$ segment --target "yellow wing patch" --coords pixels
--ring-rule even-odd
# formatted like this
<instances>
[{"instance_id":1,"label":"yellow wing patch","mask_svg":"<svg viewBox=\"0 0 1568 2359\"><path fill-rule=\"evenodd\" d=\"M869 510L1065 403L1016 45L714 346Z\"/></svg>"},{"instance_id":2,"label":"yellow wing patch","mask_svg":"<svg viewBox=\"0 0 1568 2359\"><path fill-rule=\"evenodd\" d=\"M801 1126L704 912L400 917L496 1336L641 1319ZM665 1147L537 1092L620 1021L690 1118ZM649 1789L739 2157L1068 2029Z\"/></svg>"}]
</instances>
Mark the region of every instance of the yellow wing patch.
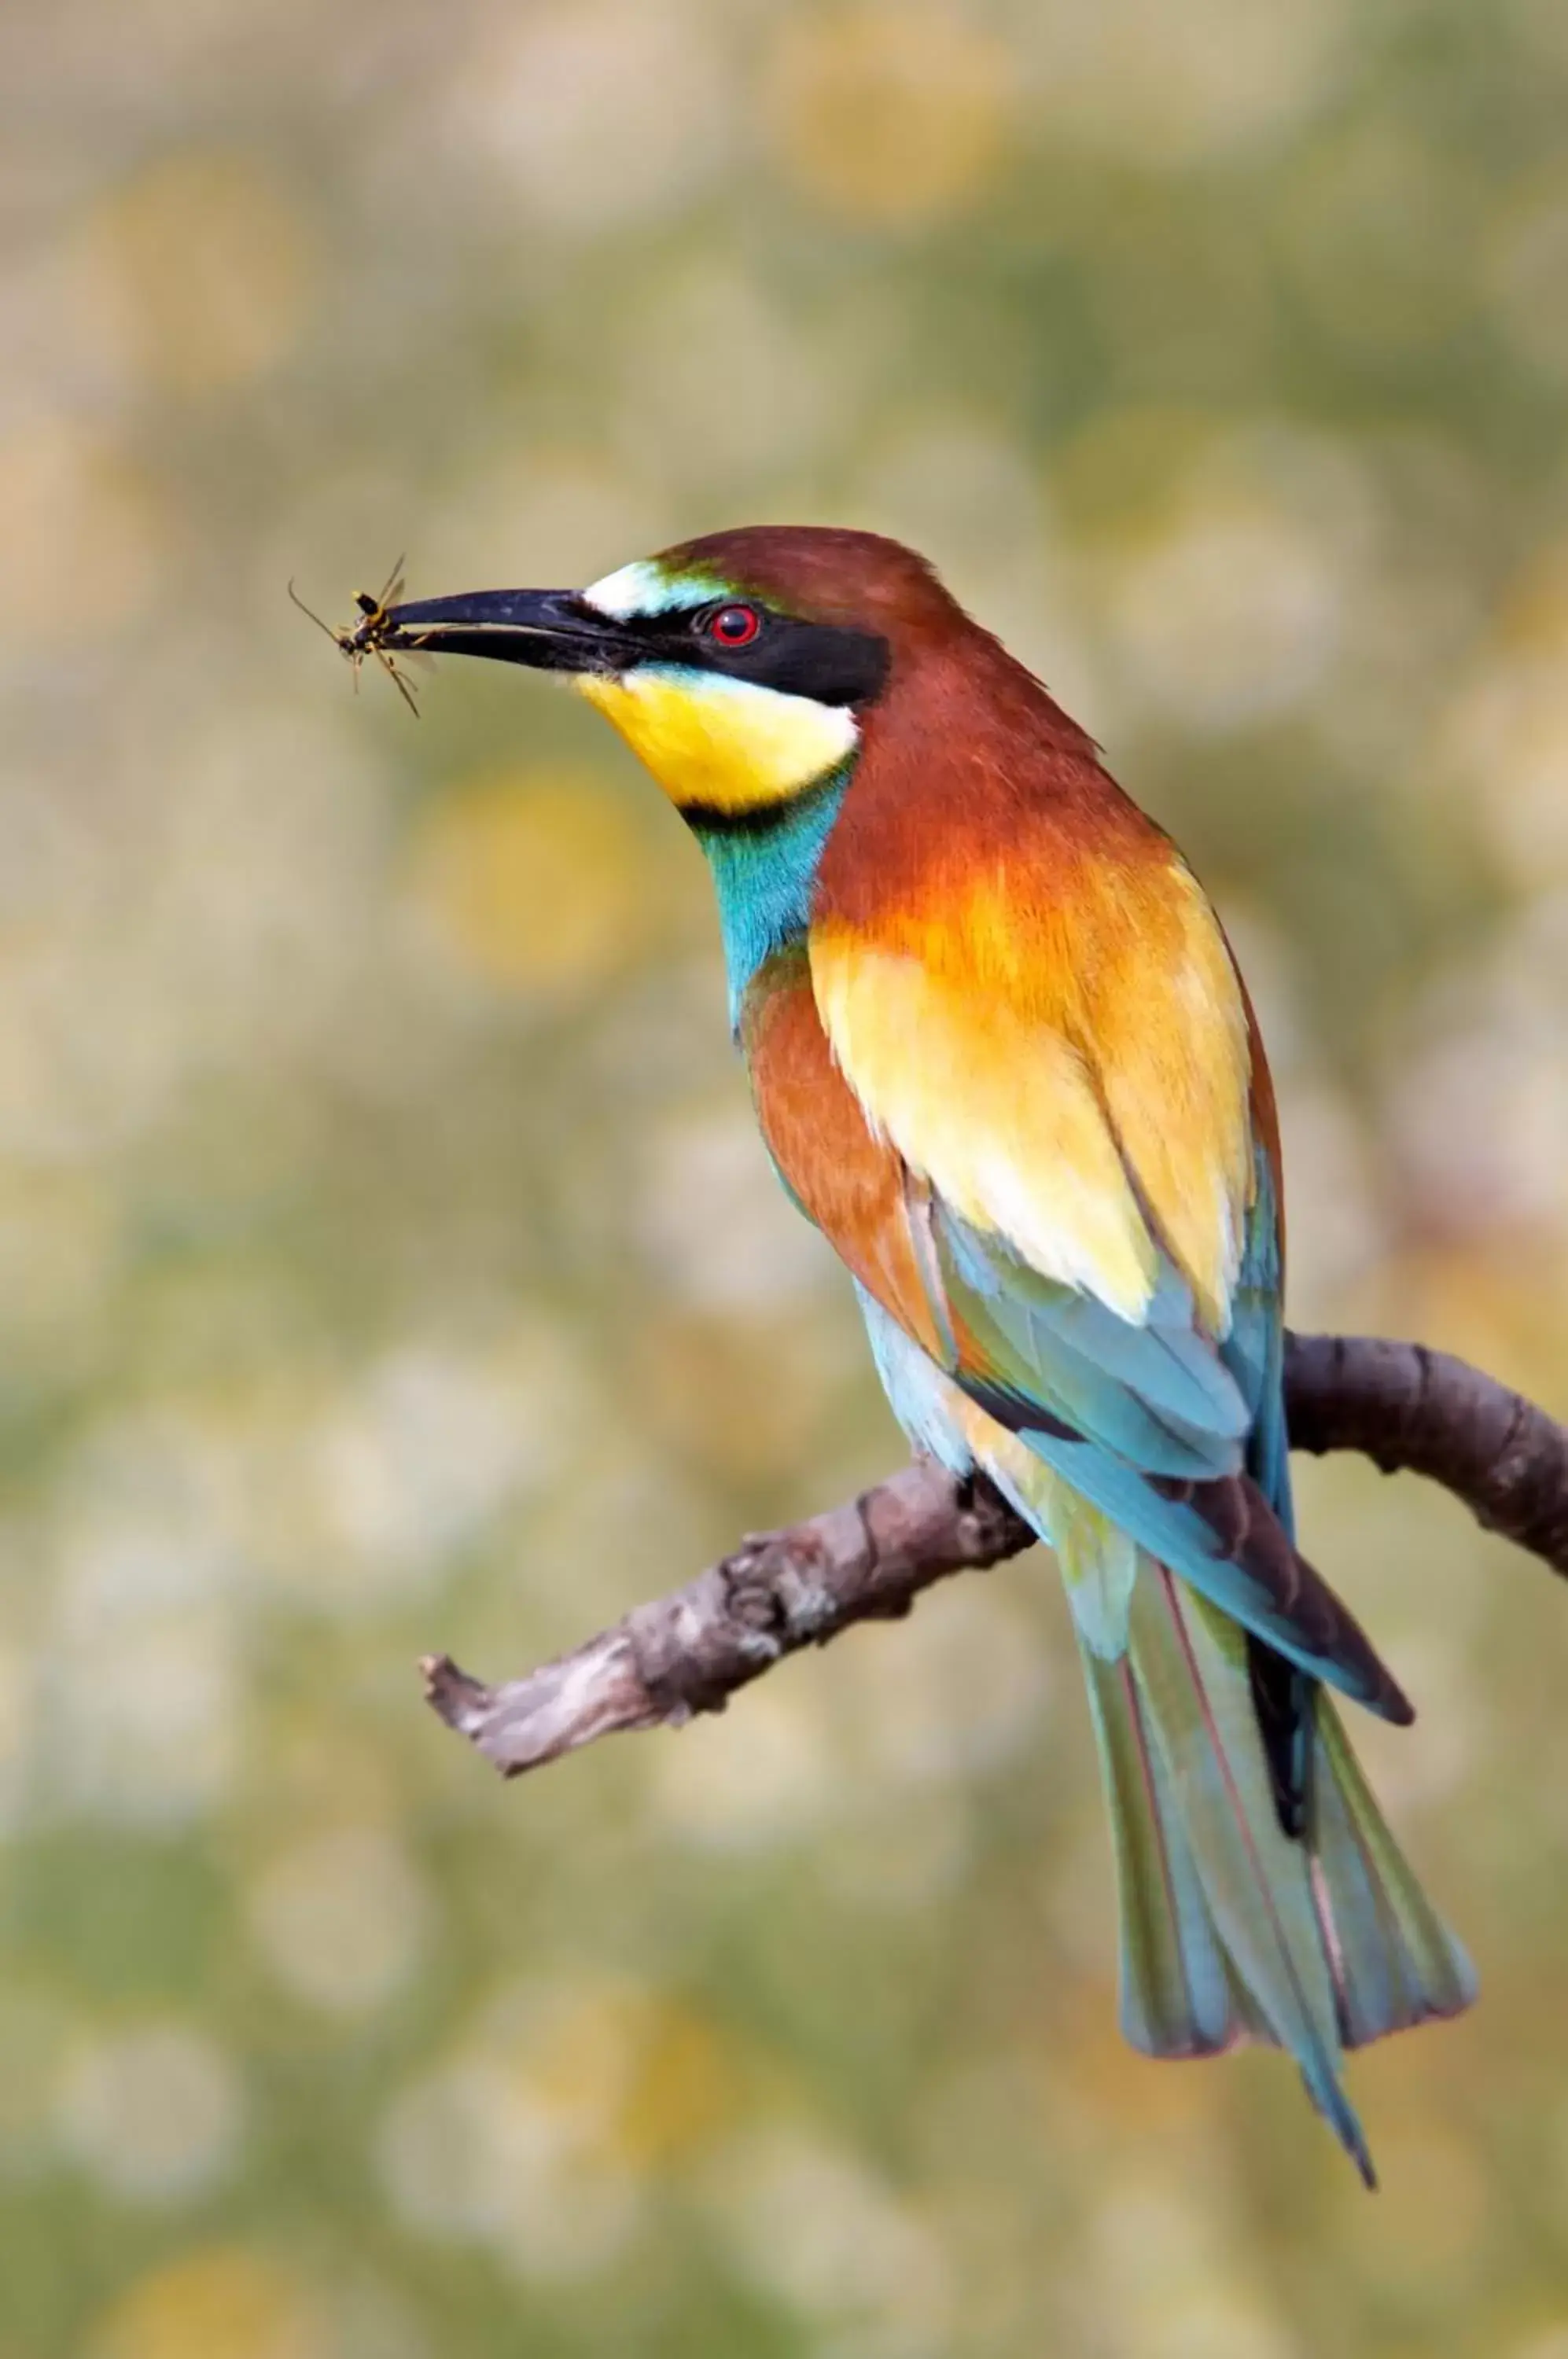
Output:
<instances>
[{"instance_id":1,"label":"yellow wing patch","mask_svg":"<svg viewBox=\"0 0 1568 2359\"><path fill-rule=\"evenodd\" d=\"M850 710L696 669L638 667L619 677L579 674L572 684L608 718L679 808L702 807L731 814L761 809L797 794L842 763L856 744L858 730Z\"/></svg>"},{"instance_id":2,"label":"yellow wing patch","mask_svg":"<svg viewBox=\"0 0 1568 2359\"><path fill-rule=\"evenodd\" d=\"M1193 875L1174 857L1167 876L1171 940L1153 969L1135 952L1124 964L1110 964L1094 995L1094 1020L1098 1068L1109 1120L1170 1255L1192 1285L1202 1313L1216 1334L1228 1330L1230 1299L1243 1251L1246 1215L1255 1187L1248 1090L1251 1058L1245 1001L1220 927Z\"/></svg>"},{"instance_id":3,"label":"yellow wing patch","mask_svg":"<svg viewBox=\"0 0 1568 2359\"><path fill-rule=\"evenodd\" d=\"M913 956L866 948L854 938L833 932L811 939L811 972L820 1016L842 1068L871 1121L955 1212L976 1225L1005 1234L1041 1273L1097 1295L1128 1321L1142 1321L1157 1278L1156 1254L1082 1059L1061 1035L1032 1026L1002 1002L975 1010Z\"/></svg>"},{"instance_id":4,"label":"yellow wing patch","mask_svg":"<svg viewBox=\"0 0 1568 2359\"><path fill-rule=\"evenodd\" d=\"M1192 1284L1201 1315L1214 1332L1225 1332L1251 1180L1246 1012L1219 928L1193 879L1173 853L1163 853L1157 875L1088 868L1037 906L1021 908L1005 873L973 880L936 918L890 917L872 940L863 929L830 920L812 929L810 963L818 1007L837 1060L869 1118L963 1218L1007 1237L1043 1275L1093 1293L1134 1324L1147 1316L1162 1245Z\"/></svg>"}]
</instances>

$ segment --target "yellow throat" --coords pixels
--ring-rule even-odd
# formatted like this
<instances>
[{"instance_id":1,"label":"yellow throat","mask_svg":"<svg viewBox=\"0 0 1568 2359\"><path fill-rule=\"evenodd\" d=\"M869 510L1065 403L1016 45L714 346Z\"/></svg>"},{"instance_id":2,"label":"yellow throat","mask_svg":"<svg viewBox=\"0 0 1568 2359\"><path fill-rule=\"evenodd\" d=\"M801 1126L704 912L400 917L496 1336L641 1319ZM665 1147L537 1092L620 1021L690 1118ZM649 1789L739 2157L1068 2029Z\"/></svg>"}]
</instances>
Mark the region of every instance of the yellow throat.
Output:
<instances>
[{"instance_id":1,"label":"yellow throat","mask_svg":"<svg viewBox=\"0 0 1568 2359\"><path fill-rule=\"evenodd\" d=\"M789 799L837 766L853 750L859 735L853 713L845 708L695 669L647 666L618 677L584 673L573 682L581 693L606 715L677 807L741 814Z\"/></svg>"}]
</instances>

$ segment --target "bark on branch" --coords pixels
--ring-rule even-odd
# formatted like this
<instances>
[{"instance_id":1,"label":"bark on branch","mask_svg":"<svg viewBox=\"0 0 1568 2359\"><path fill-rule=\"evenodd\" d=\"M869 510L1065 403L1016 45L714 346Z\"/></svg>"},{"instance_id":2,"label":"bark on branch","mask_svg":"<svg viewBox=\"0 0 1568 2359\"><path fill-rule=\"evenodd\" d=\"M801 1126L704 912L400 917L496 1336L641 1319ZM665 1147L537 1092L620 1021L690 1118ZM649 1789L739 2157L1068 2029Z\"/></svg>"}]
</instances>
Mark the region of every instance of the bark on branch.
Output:
<instances>
[{"instance_id":1,"label":"bark on branch","mask_svg":"<svg viewBox=\"0 0 1568 2359\"><path fill-rule=\"evenodd\" d=\"M921 1589L952 1573L989 1566L1028 1547L1034 1535L984 1482L960 1485L931 1462L918 1460L855 1500L783 1530L746 1538L735 1553L668 1596L643 1605L572 1652L517 1679L487 1687L442 1656L423 1662L427 1697L437 1712L508 1777L521 1774L610 1733L683 1723L698 1712L721 1711L731 1695L790 1652L829 1640L855 1622L904 1615ZM1285 1381L1292 1447L1319 1454L1347 1449L1364 1451L1385 1472L1414 1471L1447 1487L1487 1527L1509 1538L1568 1578L1568 1431L1536 1407L1460 1359L1417 1345L1374 1339L1290 1335Z\"/></svg>"}]
</instances>

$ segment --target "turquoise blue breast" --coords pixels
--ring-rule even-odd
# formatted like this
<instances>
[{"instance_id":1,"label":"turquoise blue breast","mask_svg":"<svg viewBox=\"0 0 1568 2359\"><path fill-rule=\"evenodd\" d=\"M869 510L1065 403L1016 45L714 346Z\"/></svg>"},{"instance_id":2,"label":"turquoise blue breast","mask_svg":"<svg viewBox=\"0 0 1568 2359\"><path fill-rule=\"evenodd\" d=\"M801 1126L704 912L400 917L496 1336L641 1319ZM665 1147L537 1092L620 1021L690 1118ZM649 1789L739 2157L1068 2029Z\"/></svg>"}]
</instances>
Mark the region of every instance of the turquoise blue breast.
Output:
<instances>
[{"instance_id":1,"label":"turquoise blue breast","mask_svg":"<svg viewBox=\"0 0 1568 2359\"><path fill-rule=\"evenodd\" d=\"M849 783L853 762L849 761L781 806L732 819L692 818L691 824L710 864L716 890L727 972L732 1027L736 1024L746 984L767 959L806 930L815 872Z\"/></svg>"}]
</instances>

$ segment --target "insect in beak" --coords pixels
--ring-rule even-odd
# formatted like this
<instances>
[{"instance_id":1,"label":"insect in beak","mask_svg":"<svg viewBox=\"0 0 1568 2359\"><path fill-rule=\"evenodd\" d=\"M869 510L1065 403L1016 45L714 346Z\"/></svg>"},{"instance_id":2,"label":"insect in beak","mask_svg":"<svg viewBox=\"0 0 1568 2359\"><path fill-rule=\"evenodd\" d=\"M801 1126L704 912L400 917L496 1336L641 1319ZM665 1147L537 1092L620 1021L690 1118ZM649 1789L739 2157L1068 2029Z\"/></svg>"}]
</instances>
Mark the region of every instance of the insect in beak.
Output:
<instances>
[{"instance_id":1,"label":"insect in beak","mask_svg":"<svg viewBox=\"0 0 1568 2359\"><path fill-rule=\"evenodd\" d=\"M412 714L419 717L419 708L413 687L385 641L396 629L389 609L399 601L404 586L403 560L400 556L378 594L361 590L354 594L360 619L353 625L330 625L298 595L291 579L287 586L290 601L330 637L350 665L356 693L361 668L367 657L373 657L384 669ZM419 640L401 647L397 652L428 667L430 658L419 654Z\"/></svg>"}]
</instances>

